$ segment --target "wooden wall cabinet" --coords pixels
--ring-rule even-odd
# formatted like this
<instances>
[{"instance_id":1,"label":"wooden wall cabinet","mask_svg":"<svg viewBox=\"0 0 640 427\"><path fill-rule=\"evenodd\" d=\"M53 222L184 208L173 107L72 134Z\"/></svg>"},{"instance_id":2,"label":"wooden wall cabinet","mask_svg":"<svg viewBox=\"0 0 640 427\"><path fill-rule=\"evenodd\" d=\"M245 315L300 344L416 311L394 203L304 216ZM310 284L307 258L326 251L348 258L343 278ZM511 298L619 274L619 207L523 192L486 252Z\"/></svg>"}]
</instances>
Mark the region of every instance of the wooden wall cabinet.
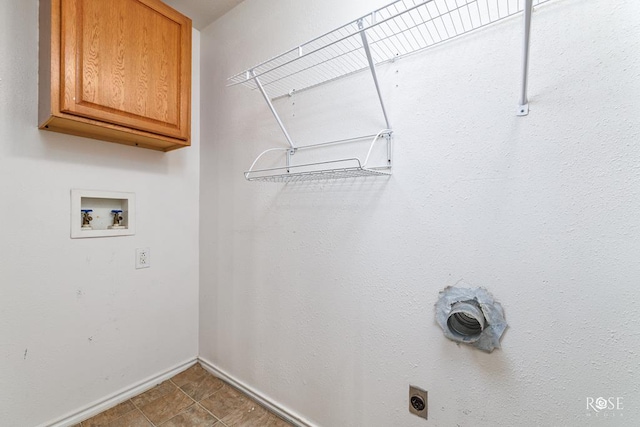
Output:
<instances>
[{"instance_id":1,"label":"wooden wall cabinet","mask_svg":"<svg viewBox=\"0 0 640 427\"><path fill-rule=\"evenodd\" d=\"M190 145L191 69L191 20L158 0L40 0L40 13L39 128L163 151L168 151Z\"/></svg>"}]
</instances>

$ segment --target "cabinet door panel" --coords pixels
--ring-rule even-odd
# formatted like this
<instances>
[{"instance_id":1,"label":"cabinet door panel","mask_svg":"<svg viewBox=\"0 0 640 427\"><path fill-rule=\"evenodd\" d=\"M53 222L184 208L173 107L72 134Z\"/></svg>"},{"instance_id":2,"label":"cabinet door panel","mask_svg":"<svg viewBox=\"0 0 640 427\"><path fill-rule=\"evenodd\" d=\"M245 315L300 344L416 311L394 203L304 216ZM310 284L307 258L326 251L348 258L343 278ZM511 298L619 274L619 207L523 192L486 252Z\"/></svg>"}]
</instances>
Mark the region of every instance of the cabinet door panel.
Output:
<instances>
[{"instance_id":1,"label":"cabinet door panel","mask_svg":"<svg viewBox=\"0 0 640 427\"><path fill-rule=\"evenodd\" d=\"M63 0L61 14L62 20L61 81L64 86L60 93L62 111L72 114L182 139L188 139L190 115L191 33L190 22L157 0Z\"/></svg>"}]
</instances>

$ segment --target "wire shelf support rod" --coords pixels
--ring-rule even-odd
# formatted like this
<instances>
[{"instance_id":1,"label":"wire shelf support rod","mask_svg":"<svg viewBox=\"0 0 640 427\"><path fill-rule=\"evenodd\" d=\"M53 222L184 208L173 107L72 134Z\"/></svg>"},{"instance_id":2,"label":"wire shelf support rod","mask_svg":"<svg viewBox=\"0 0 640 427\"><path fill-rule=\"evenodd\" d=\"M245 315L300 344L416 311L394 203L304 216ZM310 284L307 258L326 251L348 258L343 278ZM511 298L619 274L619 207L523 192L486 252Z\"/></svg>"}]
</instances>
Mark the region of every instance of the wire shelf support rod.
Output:
<instances>
[{"instance_id":1,"label":"wire shelf support rod","mask_svg":"<svg viewBox=\"0 0 640 427\"><path fill-rule=\"evenodd\" d=\"M524 20L523 56L523 63L522 78L520 100L517 115L522 116L528 115L529 111L528 98L527 94L528 84L529 53L530 47L530 41L531 19L533 4L533 0L525 0L525 4L523 12Z\"/></svg>"},{"instance_id":2,"label":"wire shelf support rod","mask_svg":"<svg viewBox=\"0 0 640 427\"><path fill-rule=\"evenodd\" d=\"M296 150L296 146L290 136L278 114L269 97L261 83L259 78L255 74L254 70L250 70L250 74L257 86L268 106L275 118L286 139L290 146L292 151ZM290 155L294 154L294 152L290 152L287 157L289 159Z\"/></svg>"},{"instance_id":3,"label":"wire shelf support rod","mask_svg":"<svg viewBox=\"0 0 640 427\"><path fill-rule=\"evenodd\" d=\"M371 74L374 81L375 87L385 121L387 129L391 129L391 127L385 107L379 84L377 76L375 64L373 60L365 29L364 28L364 24L361 18L357 23L360 30L360 34ZM372 21L376 22L375 21L375 11L372 15Z\"/></svg>"}]
</instances>

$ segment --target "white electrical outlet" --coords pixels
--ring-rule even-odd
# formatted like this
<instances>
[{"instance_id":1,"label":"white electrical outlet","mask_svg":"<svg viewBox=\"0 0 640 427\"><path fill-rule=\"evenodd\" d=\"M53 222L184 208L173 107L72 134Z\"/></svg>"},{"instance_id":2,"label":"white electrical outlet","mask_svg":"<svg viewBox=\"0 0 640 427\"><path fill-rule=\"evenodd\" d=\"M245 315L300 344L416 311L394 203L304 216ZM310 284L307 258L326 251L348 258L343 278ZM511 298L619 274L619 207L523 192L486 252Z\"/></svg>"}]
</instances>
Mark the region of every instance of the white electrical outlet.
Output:
<instances>
[{"instance_id":1,"label":"white electrical outlet","mask_svg":"<svg viewBox=\"0 0 640 427\"><path fill-rule=\"evenodd\" d=\"M136 269L149 268L150 266L150 248L137 248L136 251L136 266L135 264Z\"/></svg>"}]
</instances>

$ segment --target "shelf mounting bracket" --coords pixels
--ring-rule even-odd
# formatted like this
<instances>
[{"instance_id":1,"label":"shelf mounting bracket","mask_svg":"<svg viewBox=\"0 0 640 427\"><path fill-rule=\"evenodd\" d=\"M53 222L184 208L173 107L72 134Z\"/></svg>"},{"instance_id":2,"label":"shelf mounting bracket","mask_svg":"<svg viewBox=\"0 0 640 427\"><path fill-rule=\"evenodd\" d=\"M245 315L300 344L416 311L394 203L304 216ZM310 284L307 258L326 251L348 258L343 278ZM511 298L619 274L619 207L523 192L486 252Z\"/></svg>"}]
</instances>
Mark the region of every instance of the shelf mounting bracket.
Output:
<instances>
[{"instance_id":1,"label":"shelf mounting bracket","mask_svg":"<svg viewBox=\"0 0 640 427\"><path fill-rule=\"evenodd\" d=\"M357 22L364 49L367 59L370 71L373 78L378 97L385 121L387 129L391 129L391 127L384 104L378 80L375 65L371 53L365 29L364 28L363 19L359 19ZM375 20L375 15L373 15L373 16Z\"/></svg>"},{"instance_id":2,"label":"shelf mounting bracket","mask_svg":"<svg viewBox=\"0 0 640 427\"><path fill-rule=\"evenodd\" d=\"M250 70L250 75L256 84L257 87L261 93L284 135L291 148L291 153L290 154L294 154L297 147L294 143L280 118L277 112L263 86L258 77L255 73L254 70ZM288 154L286 159L289 159L289 154Z\"/></svg>"},{"instance_id":3,"label":"shelf mounting bracket","mask_svg":"<svg viewBox=\"0 0 640 427\"><path fill-rule=\"evenodd\" d=\"M530 39L531 19L533 4L533 0L525 0L525 4L523 12L524 18L524 29L523 52L523 63L522 76L520 100L517 115L522 116L528 115L529 111L528 99L527 95L529 55Z\"/></svg>"}]
</instances>

